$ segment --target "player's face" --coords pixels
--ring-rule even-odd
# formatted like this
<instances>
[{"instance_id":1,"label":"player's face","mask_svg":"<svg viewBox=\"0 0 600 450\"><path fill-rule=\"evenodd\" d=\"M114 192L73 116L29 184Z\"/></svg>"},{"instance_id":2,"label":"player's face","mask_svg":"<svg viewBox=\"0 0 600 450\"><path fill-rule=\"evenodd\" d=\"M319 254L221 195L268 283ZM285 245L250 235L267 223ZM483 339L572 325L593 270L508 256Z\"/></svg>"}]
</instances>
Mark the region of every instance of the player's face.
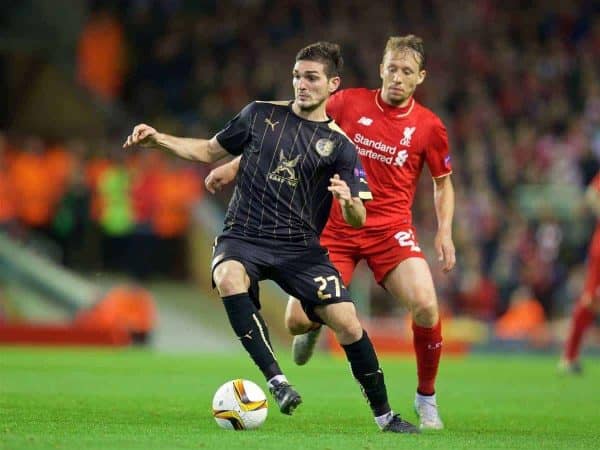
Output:
<instances>
[{"instance_id":1,"label":"player's face","mask_svg":"<svg viewBox=\"0 0 600 450\"><path fill-rule=\"evenodd\" d=\"M380 66L380 74L382 81L382 88L381 90L382 98L386 103L396 106L405 106L416 89L417 86L422 83L425 78L426 72L419 67L420 59L420 55L412 49L401 49L399 50L386 52L383 60Z\"/></svg>"},{"instance_id":2,"label":"player's face","mask_svg":"<svg viewBox=\"0 0 600 450\"><path fill-rule=\"evenodd\" d=\"M295 103L302 111L313 111L320 107L324 107L327 99L339 86L341 78L337 77L328 78L324 70L325 66L322 62L302 60L295 63L293 70L293 84L295 96Z\"/></svg>"}]
</instances>

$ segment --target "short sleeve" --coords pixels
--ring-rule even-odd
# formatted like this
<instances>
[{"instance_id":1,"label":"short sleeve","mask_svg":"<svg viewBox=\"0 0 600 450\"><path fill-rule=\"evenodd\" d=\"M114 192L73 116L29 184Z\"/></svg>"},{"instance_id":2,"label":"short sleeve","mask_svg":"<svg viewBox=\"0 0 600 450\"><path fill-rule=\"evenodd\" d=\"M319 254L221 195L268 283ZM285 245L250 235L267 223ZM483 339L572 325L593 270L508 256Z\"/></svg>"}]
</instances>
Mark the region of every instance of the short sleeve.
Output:
<instances>
[{"instance_id":1,"label":"short sleeve","mask_svg":"<svg viewBox=\"0 0 600 450\"><path fill-rule=\"evenodd\" d=\"M347 183L350 189L352 197L357 197L364 201L368 200L372 200L373 197L368 185L366 173L361 163L354 145L349 140L344 140L341 156L337 160L336 169L335 173L339 174L341 179Z\"/></svg>"},{"instance_id":2,"label":"short sleeve","mask_svg":"<svg viewBox=\"0 0 600 450\"><path fill-rule=\"evenodd\" d=\"M338 91L329 98L326 105L326 109L327 115L336 121L340 120L343 109L345 97L345 91Z\"/></svg>"},{"instance_id":3,"label":"short sleeve","mask_svg":"<svg viewBox=\"0 0 600 450\"><path fill-rule=\"evenodd\" d=\"M445 127L440 120L436 118L435 122L432 125L425 152L426 161L433 178L443 177L452 173L451 156L450 158L447 132Z\"/></svg>"},{"instance_id":4,"label":"short sleeve","mask_svg":"<svg viewBox=\"0 0 600 450\"><path fill-rule=\"evenodd\" d=\"M252 118L254 107L254 103L251 103L242 109L234 118L230 120L222 130L217 133L216 138L220 145L226 150L233 155L239 155L243 153L244 148L250 137Z\"/></svg>"}]
</instances>

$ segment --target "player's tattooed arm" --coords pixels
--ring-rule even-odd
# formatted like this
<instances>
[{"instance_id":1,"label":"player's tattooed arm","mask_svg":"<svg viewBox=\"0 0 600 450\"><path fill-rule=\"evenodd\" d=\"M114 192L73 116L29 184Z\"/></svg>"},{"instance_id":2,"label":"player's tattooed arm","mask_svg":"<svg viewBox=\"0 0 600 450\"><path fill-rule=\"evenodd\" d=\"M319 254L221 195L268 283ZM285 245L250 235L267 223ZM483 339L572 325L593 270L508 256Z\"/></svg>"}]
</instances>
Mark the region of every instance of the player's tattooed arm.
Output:
<instances>
[{"instance_id":1,"label":"player's tattooed arm","mask_svg":"<svg viewBox=\"0 0 600 450\"><path fill-rule=\"evenodd\" d=\"M216 137L209 139L183 138L170 135L163 133L159 133L156 129L145 124L138 124L133 130L124 143L122 148L129 148L138 145L144 147L152 147L167 150L182 158L207 163L211 163L223 158L229 154L219 143Z\"/></svg>"},{"instance_id":2,"label":"player's tattooed arm","mask_svg":"<svg viewBox=\"0 0 600 450\"><path fill-rule=\"evenodd\" d=\"M354 228L359 228L363 226L366 221L366 209L361 199L357 197L352 197L350 189L345 181L340 178L337 173L333 178L330 178L330 185L328 189L340 203L343 216L345 221Z\"/></svg>"},{"instance_id":3,"label":"player's tattooed arm","mask_svg":"<svg viewBox=\"0 0 600 450\"><path fill-rule=\"evenodd\" d=\"M205 179L205 184L206 188L210 193L214 194L218 191L221 191L223 187L232 182L235 178L239 169L241 157L240 155L232 160L212 170Z\"/></svg>"},{"instance_id":4,"label":"player's tattooed arm","mask_svg":"<svg viewBox=\"0 0 600 450\"><path fill-rule=\"evenodd\" d=\"M442 264L442 270L447 273L453 268L456 262L455 249L452 237L452 225L454 210L454 189L449 175L438 178L434 178L434 203L438 224L438 230L435 237L434 246L439 260Z\"/></svg>"}]
</instances>

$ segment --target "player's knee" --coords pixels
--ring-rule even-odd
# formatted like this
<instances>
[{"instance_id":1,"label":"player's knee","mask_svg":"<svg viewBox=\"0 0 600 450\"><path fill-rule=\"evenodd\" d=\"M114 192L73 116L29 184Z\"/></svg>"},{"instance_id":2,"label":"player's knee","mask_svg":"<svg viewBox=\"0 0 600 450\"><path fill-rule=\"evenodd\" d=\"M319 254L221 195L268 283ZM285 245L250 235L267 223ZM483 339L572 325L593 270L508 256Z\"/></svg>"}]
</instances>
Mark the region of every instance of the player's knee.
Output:
<instances>
[{"instance_id":1,"label":"player's knee","mask_svg":"<svg viewBox=\"0 0 600 450\"><path fill-rule=\"evenodd\" d=\"M419 326L424 327L431 327L435 326L439 319L439 308L434 294L432 297L425 299L421 299L413 305L412 312L414 322Z\"/></svg>"},{"instance_id":2,"label":"player's knee","mask_svg":"<svg viewBox=\"0 0 600 450\"><path fill-rule=\"evenodd\" d=\"M243 267L240 263L234 263L229 264L227 263L222 263L215 268L213 275L213 279L221 297L232 295L244 292L248 289L248 283L246 282L247 276Z\"/></svg>"},{"instance_id":3,"label":"player's knee","mask_svg":"<svg viewBox=\"0 0 600 450\"><path fill-rule=\"evenodd\" d=\"M291 335L298 335L303 334L309 331L313 328L313 322L306 318L300 317L296 315L292 314L286 314L285 321L285 325Z\"/></svg>"},{"instance_id":4,"label":"player's knee","mask_svg":"<svg viewBox=\"0 0 600 450\"><path fill-rule=\"evenodd\" d=\"M308 318L302 307L300 302L293 297L290 296L288 302L285 313L285 325L291 335L296 335L303 334L313 329L315 324Z\"/></svg>"},{"instance_id":5,"label":"player's knee","mask_svg":"<svg viewBox=\"0 0 600 450\"><path fill-rule=\"evenodd\" d=\"M363 328L358 319L344 322L335 331L334 329L337 339L341 345L348 345L357 341L361 338L363 334Z\"/></svg>"}]
</instances>

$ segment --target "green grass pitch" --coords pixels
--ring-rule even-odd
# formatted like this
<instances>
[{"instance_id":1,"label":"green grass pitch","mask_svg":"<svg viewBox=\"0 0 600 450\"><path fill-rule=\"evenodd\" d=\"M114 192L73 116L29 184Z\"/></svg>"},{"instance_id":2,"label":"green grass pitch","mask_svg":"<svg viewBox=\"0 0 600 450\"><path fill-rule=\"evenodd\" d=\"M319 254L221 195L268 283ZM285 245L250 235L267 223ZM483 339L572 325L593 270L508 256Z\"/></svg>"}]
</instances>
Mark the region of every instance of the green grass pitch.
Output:
<instances>
[{"instance_id":1,"label":"green grass pitch","mask_svg":"<svg viewBox=\"0 0 600 450\"><path fill-rule=\"evenodd\" d=\"M289 378L303 396L304 402L292 417L284 416L272 405L266 423L259 430L236 432L219 429L211 416L212 395L218 386L229 379L247 377L265 388L260 374L243 352L230 355L171 355L138 350L115 351L89 350L55 350L0 348L0 449L227 449L322 449L448 449L517 448L548 449L600 448L600 366L597 359L588 359L583 377L561 377L555 372L556 358L529 356L472 356L462 359L443 359L438 384L438 399L446 427L443 431L411 436L381 433L377 429L344 360L320 356L303 367L295 367L282 348L281 363ZM382 362L393 407L411 421L415 419L412 404L415 385L413 360L383 358Z\"/></svg>"}]
</instances>

